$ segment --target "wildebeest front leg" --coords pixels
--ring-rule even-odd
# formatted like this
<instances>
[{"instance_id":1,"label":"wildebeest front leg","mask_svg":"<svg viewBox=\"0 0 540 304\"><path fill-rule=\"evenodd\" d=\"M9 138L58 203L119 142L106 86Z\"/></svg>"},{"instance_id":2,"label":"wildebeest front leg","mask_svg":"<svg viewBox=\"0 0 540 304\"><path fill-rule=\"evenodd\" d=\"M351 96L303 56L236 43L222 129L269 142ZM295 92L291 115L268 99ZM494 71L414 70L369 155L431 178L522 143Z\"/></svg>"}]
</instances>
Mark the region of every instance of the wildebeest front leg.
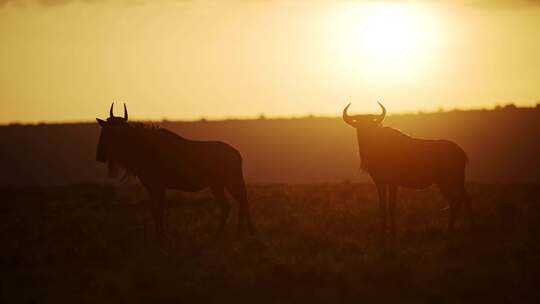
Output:
<instances>
[{"instance_id":1,"label":"wildebeest front leg","mask_svg":"<svg viewBox=\"0 0 540 304\"><path fill-rule=\"evenodd\" d=\"M248 233L253 234L254 230L253 224L251 218L245 185L242 181L241 183L227 185L227 189L234 199L239 203L240 207L238 219L238 231L243 232L245 228L246 224L247 224Z\"/></svg>"},{"instance_id":2,"label":"wildebeest front leg","mask_svg":"<svg viewBox=\"0 0 540 304\"><path fill-rule=\"evenodd\" d=\"M389 185L388 188L388 194L389 198L388 200L389 204L390 222L390 227L392 239L396 237L396 215L395 217L397 190L397 186L393 185Z\"/></svg>"},{"instance_id":3,"label":"wildebeest front leg","mask_svg":"<svg viewBox=\"0 0 540 304\"><path fill-rule=\"evenodd\" d=\"M230 205L228 201L227 200L223 187L213 187L212 190L213 195L217 203L219 204L220 208L221 215L220 216L220 222L216 234L220 234L223 233L229 214L230 210Z\"/></svg>"},{"instance_id":4,"label":"wildebeest front leg","mask_svg":"<svg viewBox=\"0 0 540 304\"><path fill-rule=\"evenodd\" d=\"M384 240L386 236L387 218L387 185L385 184L376 184L379 200L380 219L381 221L381 235L383 239Z\"/></svg>"}]
</instances>

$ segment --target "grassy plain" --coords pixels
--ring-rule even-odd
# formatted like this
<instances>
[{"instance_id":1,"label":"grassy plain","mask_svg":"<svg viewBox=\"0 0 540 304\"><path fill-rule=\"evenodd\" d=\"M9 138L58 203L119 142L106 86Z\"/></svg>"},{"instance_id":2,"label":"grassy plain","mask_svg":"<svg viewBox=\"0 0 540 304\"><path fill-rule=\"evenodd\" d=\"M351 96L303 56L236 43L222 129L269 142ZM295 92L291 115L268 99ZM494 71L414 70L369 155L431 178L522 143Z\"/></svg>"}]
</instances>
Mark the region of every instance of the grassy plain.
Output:
<instances>
[{"instance_id":1,"label":"grassy plain","mask_svg":"<svg viewBox=\"0 0 540 304\"><path fill-rule=\"evenodd\" d=\"M1 190L0 219L0 303L349 303L532 303L540 300L540 215L539 184L469 184L476 218L476 229L470 233L461 226L453 236L446 235L447 212L442 211L446 204L434 188L422 191L400 190L398 208L398 239L384 248L378 242L378 210L374 185L345 183L311 185L249 185L249 196L257 229L256 237L243 236L236 233L236 207L223 237L216 239L213 235L218 220L218 209L208 192L193 194L170 192L167 198L167 238L160 246L152 239L153 227L143 192L135 188L104 191L100 185L86 184L53 188L7 189Z\"/></svg>"}]
</instances>

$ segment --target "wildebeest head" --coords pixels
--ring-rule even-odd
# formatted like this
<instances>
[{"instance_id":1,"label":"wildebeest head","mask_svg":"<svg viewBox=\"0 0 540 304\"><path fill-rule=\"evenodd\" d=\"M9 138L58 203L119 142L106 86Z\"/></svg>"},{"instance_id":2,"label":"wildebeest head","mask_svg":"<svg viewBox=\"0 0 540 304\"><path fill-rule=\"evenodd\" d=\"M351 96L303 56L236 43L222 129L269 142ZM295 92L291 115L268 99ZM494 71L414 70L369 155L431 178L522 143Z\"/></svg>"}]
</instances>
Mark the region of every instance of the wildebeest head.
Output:
<instances>
[{"instance_id":1,"label":"wildebeest head","mask_svg":"<svg viewBox=\"0 0 540 304\"><path fill-rule=\"evenodd\" d=\"M343 119L346 123L359 130L376 127L380 126L386 115L386 110L384 106L379 102L378 103L381 108L382 112L380 115L373 115L369 114L365 115L359 115L349 116L347 112L348 108L350 107L351 103L348 104L343 111Z\"/></svg>"},{"instance_id":2,"label":"wildebeest head","mask_svg":"<svg viewBox=\"0 0 540 304\"><path fill-rule=\"evenodd\" d=\"M95 118L101 127L101 131L97 148L96 156L96 160L108 164L109 172L109 177L116 177L118 174L118 167L121 154L122 145L121 143L122 135L129 126L127 122L128 120L128 113L125 103L124 106L124 117L115 117L113 114L113 110L114 102L110 108L109 116L106 121L98 118Z\"/></svg>"}]
</instances>

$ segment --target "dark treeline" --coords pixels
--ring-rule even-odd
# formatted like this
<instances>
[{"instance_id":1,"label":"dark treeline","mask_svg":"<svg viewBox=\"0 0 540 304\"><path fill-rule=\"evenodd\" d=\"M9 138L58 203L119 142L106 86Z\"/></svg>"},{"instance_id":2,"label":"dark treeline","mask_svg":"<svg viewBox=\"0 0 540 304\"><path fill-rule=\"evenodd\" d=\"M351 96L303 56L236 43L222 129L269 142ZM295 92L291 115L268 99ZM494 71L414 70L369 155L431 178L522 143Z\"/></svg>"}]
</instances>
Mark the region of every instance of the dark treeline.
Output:
<instances>
[{"instance_id":1,"label":"dark treeline","mask_svg":"<svg viewBox=\"0 0 540 304\"><path fill-rule=\"evenodd\" d=\"M162 122L156 124L171 130L187 138L201 140L220 140L230 143L241 151L244 159L244 170L248 183L310 183L354 181L365 181L369 178L358 170L360 166L355 131L343 123L342 118L323 118L308 118L182 122ZM391 115L386 118L384 125L393 127L415 137L436 139L441 138L452 140L462 146L469 156L468 180L480 182L540 182L540 108L517 108L511 106L493 110L459 111L418 114ZM95 151L100 129L97 123L69 124L12 125L0 127L0 187L23 186L48 186L90 181L102 181L105 175L105 166L95 161Z\"/></svg>"}]
</instances>

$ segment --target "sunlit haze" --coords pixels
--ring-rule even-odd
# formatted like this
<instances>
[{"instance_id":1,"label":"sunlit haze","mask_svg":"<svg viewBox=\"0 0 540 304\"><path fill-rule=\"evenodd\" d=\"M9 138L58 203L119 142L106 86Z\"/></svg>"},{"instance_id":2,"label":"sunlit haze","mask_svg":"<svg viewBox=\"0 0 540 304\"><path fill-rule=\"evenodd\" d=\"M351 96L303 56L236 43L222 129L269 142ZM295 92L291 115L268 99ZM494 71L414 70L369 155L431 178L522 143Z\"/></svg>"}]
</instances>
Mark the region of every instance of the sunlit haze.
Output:
<instances>
[{"instance_id":1,"label":"sunlit haze","mask_svg":"<svg viewBox=\"0 0 540 304\"><path fill-rule=\"evenodd\" d=\"M41 1L0 1L0 123L27 122L89 121L106 115L111 101L127 103L134 119L194 119L251 118L263 114L270 118L313 115L337 116L347 102L353 101L352 112L378 111L377 100L383 101L390 114L445 109L489 108L506 103L528 106L536 104L540 98L540 7L532 1L427 1Z\"/></svg>"}]
</instances>

